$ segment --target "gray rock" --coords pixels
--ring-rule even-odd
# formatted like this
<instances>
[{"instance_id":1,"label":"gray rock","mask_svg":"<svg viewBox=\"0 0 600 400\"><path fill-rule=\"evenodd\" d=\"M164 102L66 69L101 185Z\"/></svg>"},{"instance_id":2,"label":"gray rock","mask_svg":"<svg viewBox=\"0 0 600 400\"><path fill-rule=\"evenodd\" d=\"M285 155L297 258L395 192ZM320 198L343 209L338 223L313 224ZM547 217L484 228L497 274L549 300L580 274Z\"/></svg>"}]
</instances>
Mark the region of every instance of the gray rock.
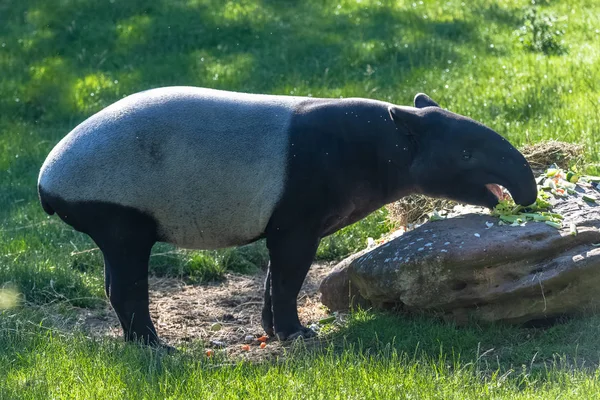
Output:
<instances>
[{"instance_id":1,"label":"gray rock","mask_svg":"<svg viewBox=\"0 0 600 400\"><path fill-rule=\"evenodd\" d=\"M565 199L553 199L554 211L564 215L564 228L559 230L542 222L528 222L523 226L498 226L498 219L490 215L471 213L425 224L373 249L368 250L340 263L321 285L322 303L333 311L347 310L349 305L349 292L364 305L376 307L397 307L407 312L427 312L461 324L471 319L483 321L502 321L510 323L519 323L587 311L600 306L600 248L592 245L600 242L600 206L586 202L578 195ZM578 190L600 199L598 191L589 185ZM568 228L571 222L577 223L578 235L571 235ZM494 222L490 228L486 222Z\"/></svg>"},{"instance_id":2,"label":"gray rock","mask_svg":"<svg viewBox=\"0 0 600 400\"><path fill-rule=\"evenodd\" d=\"M320 286L321 302L333 311L353 309L359 306L364 307L369 307L369 302L362 297L357 287L351 283L348 274L348 265L353 261L369 251L367 249L350 256L339 263L336 266L323 280Z\"/></svg>"}]
</instances>

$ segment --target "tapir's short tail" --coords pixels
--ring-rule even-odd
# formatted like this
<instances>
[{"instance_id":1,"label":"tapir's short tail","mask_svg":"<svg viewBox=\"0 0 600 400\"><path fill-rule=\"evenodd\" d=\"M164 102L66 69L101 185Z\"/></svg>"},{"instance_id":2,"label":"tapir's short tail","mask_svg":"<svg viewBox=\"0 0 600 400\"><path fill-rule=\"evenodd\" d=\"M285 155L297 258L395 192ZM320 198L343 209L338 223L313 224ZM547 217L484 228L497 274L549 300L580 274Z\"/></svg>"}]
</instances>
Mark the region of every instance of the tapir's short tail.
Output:
<instances>
[{"instance_id":1,"label":"tapir's short tail","mask_svg":"<svg viewBox=\"0 0 600 400\"><path fill-rule=\"evenodd\" d=\"M46 200L47 198L42 187L38 184L38 193L41 205L43 209L47 214L52 215L55 213L54 209L48 204Z\"/></svg>"}]
</instances>

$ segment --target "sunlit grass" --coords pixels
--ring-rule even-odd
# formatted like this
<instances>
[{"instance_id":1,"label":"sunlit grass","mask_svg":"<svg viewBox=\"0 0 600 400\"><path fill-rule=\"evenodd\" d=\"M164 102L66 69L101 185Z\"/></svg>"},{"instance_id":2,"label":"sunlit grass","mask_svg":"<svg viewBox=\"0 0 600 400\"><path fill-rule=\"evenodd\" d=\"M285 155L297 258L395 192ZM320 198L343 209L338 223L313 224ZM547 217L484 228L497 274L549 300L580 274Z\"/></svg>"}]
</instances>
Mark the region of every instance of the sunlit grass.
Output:
<instances>
[{"instance_id":1,"label":"sunlit grass","mask_svg":"<svg viewBox=\"0 0 600 400\"><path fill-rule=\"evenodd\" d=\"M201 342L180 348L178 354L168 355L110 339L92 339L75 332L67 332L68 322L58 322L58 329L47 321L36 324L41 315L31 312L26 313L30 324L11 317L15 311L0 313L0 398L186 398L343 398L536 399L559 398L595 399L600 393L598 364L582 362L580 355L593 356L598 354L598 336L593 333L598 319L591 319L592 324L568 323L562 328L546 331L524 331L512 328L458 328L425 319L403 320L397 317L357 312L343 329L349 340L315 346L292 345L278 360L255 361L231 360L219 352L211 358L206 357ZM565 340L565 334L580 332L571 342ZM263 352L255 345L250 352Z\"/></svg>"}]
</instances>

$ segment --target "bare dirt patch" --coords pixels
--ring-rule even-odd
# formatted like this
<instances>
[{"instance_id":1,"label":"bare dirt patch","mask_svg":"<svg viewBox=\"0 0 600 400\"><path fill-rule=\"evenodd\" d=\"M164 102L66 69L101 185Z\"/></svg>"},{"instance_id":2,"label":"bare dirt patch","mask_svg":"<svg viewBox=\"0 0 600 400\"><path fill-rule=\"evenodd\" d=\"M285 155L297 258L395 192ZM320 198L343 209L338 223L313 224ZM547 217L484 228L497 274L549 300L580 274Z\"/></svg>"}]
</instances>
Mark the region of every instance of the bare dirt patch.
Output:
<instances>
[{"instance_id":1,"label":"bare dirt patch","mask_svg":"<svg viewBox=\"0 0 600 400\"><path fill-rule=\"evenodd\" d=\"M168 344L176 346L201 340L205 342L206 348L224 352L230 355L246 355L251 358L278 355L283 349L282 345L274 339L269 341L263 350L257 341L250 342L250 351L243 350L242 346L247 343L246 336L261 337L264 333L260 322L265 272L253 276L229 273L224 281L207 284L188 284L181 280L170 278L150 278L150 311L159 336ZM322 279L333 268L333 264L314 264L311 268L300 293L298 300L299 318L304 325L309 325L329 315L319 300L318 288ZM121 337L121 329L115 314L108 303L99 310L83 310L77 323L90 336L104 336ZM219 330L210 329L217 322L220 326Z\"/></svg>"}]
</instances>

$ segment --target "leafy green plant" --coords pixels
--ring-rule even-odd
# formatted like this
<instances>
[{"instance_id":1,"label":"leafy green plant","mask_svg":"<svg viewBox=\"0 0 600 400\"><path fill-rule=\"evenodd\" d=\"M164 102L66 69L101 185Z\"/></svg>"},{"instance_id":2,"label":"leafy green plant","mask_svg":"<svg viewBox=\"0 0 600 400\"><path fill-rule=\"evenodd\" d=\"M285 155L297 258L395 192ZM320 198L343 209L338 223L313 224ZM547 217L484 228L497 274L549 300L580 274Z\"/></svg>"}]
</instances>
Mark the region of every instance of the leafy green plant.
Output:
<instances>
[{"instance_id":1,"label":"leafy green plant","mask_svg":"<svg viewBox=\"0 0 600 400\"><path fill-rule=\"evenodd\" d=\"M212 256L206 252L197 252L190 257L185 264L188 279L194 282L205 282L222 280L226 271L225 266L219 261L217 257Z\"/></svg>"},{"instance_id":2,"label":"leafy green plant","mask_svg":"<svg viewBox=\"0 0 600 400\"><path fill-rule=\"evenodd\" d=\"M269 261L269 254L264 240L262 240L251 244L232 249L228 249L224 251L221 258L221 262L224 268L229 271L248 274L257 272L259 270L266 269Z\"/></svg>"},{"instance_id":3,"label":"leafy green plant","mask_svg":"<svg viewBox=\"0 0 600 400\"><path fill-rule=\"evenodd\" d=\"M541 52L547 55L557 55L565 53L567 50L561 38L565 33L565 29L558 25L558 20L554 15L547 12L540 12L539 8L534 5L526 10L524 17L524 23L518 31L519 40L527 49L537 52Z\"/></svg>"},{"instance_id":4,"label":"leafy green plant","mask_svg":"<svg viewBox=\"0 0 600 400\"><path fill-rule=\"evenodd\" d=\"M151 257L149 270L151 275L175 277L196 283L221 280L227 271L245 274L252 274L267 267L269 258L268 251L263 240L244 246L216 250L194 251L182 249L177 249L172 245L161 243L157 244Z\"/></svg>"}]
</instances>

